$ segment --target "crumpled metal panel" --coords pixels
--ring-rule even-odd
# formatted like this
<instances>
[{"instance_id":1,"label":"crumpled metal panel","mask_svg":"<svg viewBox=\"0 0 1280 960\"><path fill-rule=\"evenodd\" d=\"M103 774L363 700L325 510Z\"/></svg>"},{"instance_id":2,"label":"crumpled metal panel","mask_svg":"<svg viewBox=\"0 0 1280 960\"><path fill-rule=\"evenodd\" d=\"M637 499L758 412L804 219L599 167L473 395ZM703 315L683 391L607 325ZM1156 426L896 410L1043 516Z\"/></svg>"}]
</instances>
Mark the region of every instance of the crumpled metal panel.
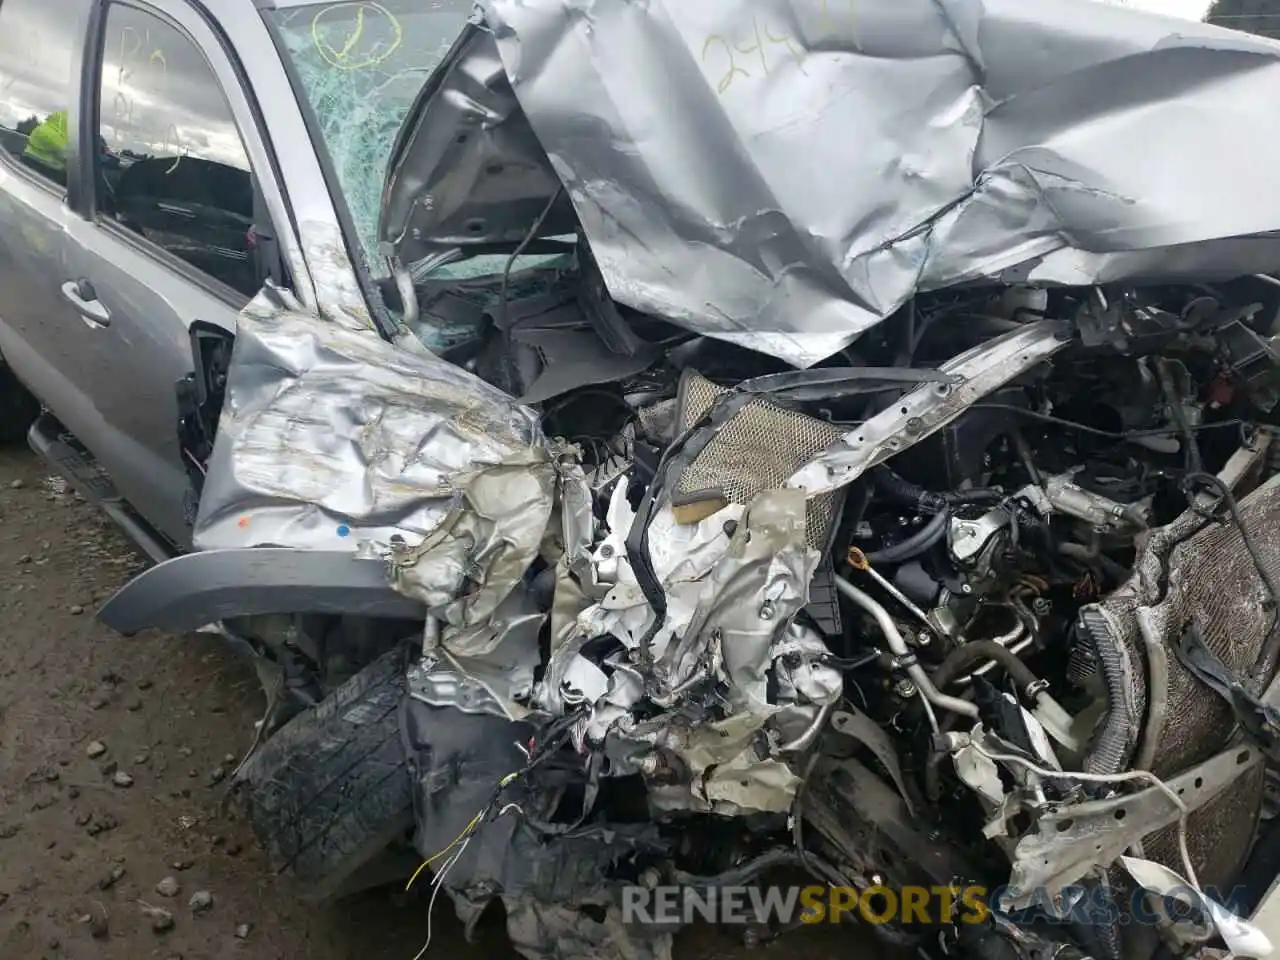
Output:
<instances>
[{"instance_id":1,"label":"crumpled metal panel","mask_svg":"<svg viewBox=\"0 0 1280 960\"><path fill-rule=\"evenodd\" d=\"M649 560L667 598L665 617L650 641L651 683L648 695L663 711L643 720L630 712L646 687L640 672L639 638L651 632L656 614L645 600L629 565L616 566L617 581L598 604L574 604L577 615L553 631L550 659L534 700L551 714L564 711L563 686L587 639L612 633L626 652L604 664L600 693L577 728L577 742L602 745L614 771L642 772L648 781L651 806L658 811L689 810L735 815L756 811L783 812L790 808L800 781L784 761L788 753L807 747L843 691L841 674L822 662L828 651L820 636L791 622L808 600L808 586L820 554L808 545L806 499L802 490L766 490L745 507L732 504L694 524L676 524L669 503L662 504L649 527ZM779 689L771 696L767 676L774 669ZM630 515L618 514L630 526Z\"/></svg>"},{"instance_id":2,"label":"crumpled metal panel","mask_svg":"<svg viewBox=\"0 0 1280 960\"><path fill-rule=\"evenodd\" d=\"M444 361L393 346L369 330L322 320L290 303L262 295L241 314L215 446L209 462L194 534L196 549L284 545L387 558L395 588L428 604L449 627L460 628L484 622L498 607L536 555L552 512L557 472L533 412L468 373Z\"/></svg>"},{"instance_id":3,"label":"crumpled metal panel","mask_svg":"<svg viewBox=\"0 0 1280 960\"><path fill-rule=\"evenodd\" d=\"M1267 269L1279 256L1280 183L1268 173L1280 166L1280 139L1273 122L1274 91L1280 83L1280 44L1203 24L1076 0L655 0L480 0L523 114L565 185L613 297L621 303L804 366L826 357L893 312L916 292L982 278L1077 284L1127 279L1209 278ZM464 201L438 176L418 172L452 237L468 218ZM471 111L491 138L515 120L502 107ZM520 163L511 171L527 208L536 173ZM468 89L488 98L499 88L490 69ZM441 147L422 138L426 159L447 170Z\"/></svg>"}]
</instances>

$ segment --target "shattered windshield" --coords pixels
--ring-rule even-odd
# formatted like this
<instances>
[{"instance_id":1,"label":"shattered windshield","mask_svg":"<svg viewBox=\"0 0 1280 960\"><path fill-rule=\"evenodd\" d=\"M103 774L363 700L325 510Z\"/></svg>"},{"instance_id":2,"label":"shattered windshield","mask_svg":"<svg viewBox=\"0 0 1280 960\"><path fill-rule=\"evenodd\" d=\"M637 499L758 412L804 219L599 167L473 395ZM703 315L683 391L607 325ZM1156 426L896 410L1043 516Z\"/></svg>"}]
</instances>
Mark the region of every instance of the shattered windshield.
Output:
<instances>
[{"instance_id":1,"label":"shattered windshield","mask_svg":"<svg viewBox=\"0 0 1280 960\"><path fill-rule=\"evenodd\" d=\"M473 6L471 0L386 0L382 2L334 2L271 10L266 15L276 26L284 48L295 69L302 95L309 101L360 242L375 274L385 275L386 268L377 252L377 229L382 188L397 133L424 82L442 60L464 26Z\"/></svg>"}]
</instances>

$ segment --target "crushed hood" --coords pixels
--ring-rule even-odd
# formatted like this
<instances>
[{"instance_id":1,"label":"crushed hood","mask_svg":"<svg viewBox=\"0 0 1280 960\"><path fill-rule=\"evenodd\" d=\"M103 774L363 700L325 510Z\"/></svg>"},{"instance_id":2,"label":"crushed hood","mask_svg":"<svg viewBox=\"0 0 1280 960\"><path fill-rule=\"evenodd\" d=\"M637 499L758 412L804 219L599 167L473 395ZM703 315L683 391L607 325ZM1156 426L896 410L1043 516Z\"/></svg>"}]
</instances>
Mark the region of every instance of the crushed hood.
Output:
<instances>
[{"instance_id":1,"label":"crushed hood","mask_svg":"<svg viewBox=\"0 0 1280 960\"><path fill-rule=\"evenodd\" d=\"M613 299L628 306L805 367L831 354L895 311L915 293L976 280L1064 284L1206 279L1269 269L1280 259L1280 135L1273 124L1273 93L1280 85L1280 43L1197 23L1077 0L649 0L479 0L484 22L470 26L423 91L401 134L385 190L382 235L408 263L455 250L481 252L518 244L563 183L568 196L552 206L540 231L548 237L582 226Z\"/></svg>"}]
</instances>

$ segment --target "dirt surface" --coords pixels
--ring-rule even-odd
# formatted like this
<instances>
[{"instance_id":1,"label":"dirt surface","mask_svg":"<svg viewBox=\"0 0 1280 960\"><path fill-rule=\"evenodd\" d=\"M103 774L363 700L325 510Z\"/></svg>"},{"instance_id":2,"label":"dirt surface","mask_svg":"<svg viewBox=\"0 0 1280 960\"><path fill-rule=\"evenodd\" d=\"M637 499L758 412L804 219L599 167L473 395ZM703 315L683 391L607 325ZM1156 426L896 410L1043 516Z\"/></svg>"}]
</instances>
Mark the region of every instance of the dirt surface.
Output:
<instances>
[{"instance_id":1,"label":"dirt surface","mask_svg":"<svg viewBox=\"0 0 1280 960\"><path fill-rule=\"evenodd\" d=\"M143 565L106 519L79 499L24 450L0 450L0 698L0 958L10 960L185 958L412 960L427 936L427 897L386 888L333 906L301 903L287 879L273 874L248 828L223 807L228 778L249 744L264 702L254 673L211 636L116 635L95 621L94 609ZM481 923L476 944L465 944L448 902L437 902L430 958L514 958L500 921ZM871 955L868 932L827 929L798 933L752 956L785 952L798 960ZM745 957L739 940L708 928L694 928L677 940L676 960ZM189 902L199 890L212 894L212 907L198 914ZM180 892L156 891L165 877L176 879Z\"/></svg>"}]
</instances>

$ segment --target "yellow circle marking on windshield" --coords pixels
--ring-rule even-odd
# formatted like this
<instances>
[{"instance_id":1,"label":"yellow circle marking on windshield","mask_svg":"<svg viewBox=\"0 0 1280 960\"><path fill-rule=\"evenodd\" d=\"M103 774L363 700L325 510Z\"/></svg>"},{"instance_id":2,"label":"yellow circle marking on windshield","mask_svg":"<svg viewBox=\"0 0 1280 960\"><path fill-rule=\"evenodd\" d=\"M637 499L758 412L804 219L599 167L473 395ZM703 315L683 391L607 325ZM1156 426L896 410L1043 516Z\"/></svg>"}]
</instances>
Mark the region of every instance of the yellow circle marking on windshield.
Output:
<instances>
[{"instance_id":1,"label":"yellow circle marking on windshield","mask_svg":"<svg viewBox=\"0 0 1280 960\"><path fill-rule=\"evenodd\" d=\"M311 36L316 50L327 63L339 69L351 71L369 68L388 60L401 44L403 37L402 27L394 15L380 4L371 2L336 3L319 11L311 21ZM348 12L352 7L356 10L355 24L342 26L332 17L335 12ZM345 33L340 45L332 44L321 29L329 24L336 33ZM366 19L372 22L366 30Z\"/></svg>"}]
</instances>

